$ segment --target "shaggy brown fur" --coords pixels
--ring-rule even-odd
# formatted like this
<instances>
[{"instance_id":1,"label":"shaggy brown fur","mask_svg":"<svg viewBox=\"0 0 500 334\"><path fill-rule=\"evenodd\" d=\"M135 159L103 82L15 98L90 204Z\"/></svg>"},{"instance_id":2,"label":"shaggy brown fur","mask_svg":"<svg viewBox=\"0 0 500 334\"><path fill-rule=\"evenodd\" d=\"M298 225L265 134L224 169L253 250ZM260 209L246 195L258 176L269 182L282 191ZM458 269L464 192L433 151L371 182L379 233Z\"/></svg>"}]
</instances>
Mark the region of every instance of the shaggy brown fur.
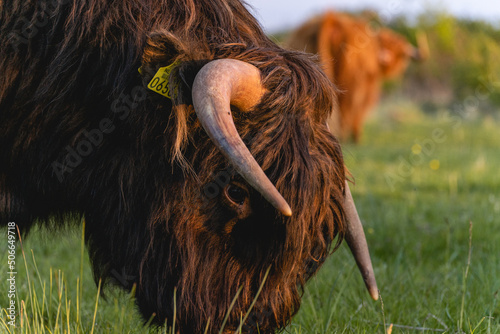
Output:
<instances>
[{"instance_id":1,"label":"shaggy brown fur","mask_svg":"<svg viewBox=\"0 0 500 334\"><path fill-rule=\"evenodd\" d=\"M154 0L132 1L92 0L3 0L0 14L0 222L15 221L24 232L28 231L36 218L47 225L49 217L55 217L56 224L62 224L68 214L84 215L86 222L86 240L96 279L121 285L128 290L136 283L136 302L145 320L155 313L155 322L173 324L174 290L176 294L176 325L181 333L202 333L208 324L209 333L218 333L233 297L241 290L224 329L234 331L253 300L268 268L270 272L258 301L243 328L245 332L271 333L286 326L299 308L302 286L320 267L344 232L343 201L345 174L340 146L327 129L326 121L333 108L334 91L328 79L305 54L283 50L269 40L241 2L234 0ZM293 209L293 217L283 217L235 173L201 127L191 104L191 85L198 70L209 61L221 58L239 59L259 67L268 92L253 110L233 113L237 129L253 155ZM203 195L205 187L223 170L230 173L229 185L238 184L247 189L252 212L244 218L228 203L223 190L209 198ZM159 67L177 61L181 61L170 77L178 85L173 101L144 89Z\"/></svg>"},{"instance_id":2,"label":"shaggy brown fur","mask_svg":"<svg viewBox=\"0 0 500 334\"><path fill-rule=\"evenodd\" d=\"M345 140L351 135L355 142L359 141L364 120L379 98L383 80L396 77L404 72L408 64L413 47L405 38L387 28L383 28L377 31L367 21L345 14L333 12L328 13L311 19L293 33L287 44L292 48L319 55L320 62L326 74L337 86L343 92L338 95L339 105L339 115L333 115L329 126Z\"/></svg>"}]
</instances>

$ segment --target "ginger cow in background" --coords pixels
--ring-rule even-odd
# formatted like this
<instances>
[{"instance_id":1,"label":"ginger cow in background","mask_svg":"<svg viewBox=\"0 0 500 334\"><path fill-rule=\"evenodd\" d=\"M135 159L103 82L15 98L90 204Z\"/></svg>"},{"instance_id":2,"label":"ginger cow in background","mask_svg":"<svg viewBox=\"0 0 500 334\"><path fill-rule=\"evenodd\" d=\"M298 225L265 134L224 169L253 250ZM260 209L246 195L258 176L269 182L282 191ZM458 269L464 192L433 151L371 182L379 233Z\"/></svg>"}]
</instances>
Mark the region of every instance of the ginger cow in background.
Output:
<instances>
[{"instance_id":1,"label":"ginger cow in background","mask_svg":"<svg viewBox=\"0 0 500 334\"><path fill-rule=\"evenodd\" d=\"M374 106L379 98L383 80L397 77L403 73L407 67L410 60L423 61L428 57L428 49L424 34L418 36L419 45L418 49L411 45L404 37L389 29L385 28L376 29L366 20L341 13L327 12L326 14L313 18L304 24L293 33L287 44L290 48L317 54L325 72L340 91L338 98L339 108L339 114L334 113L329 121L330 127L335 134L345 140L349 139L349 134L354 142L358 142L361 135L363 123L368 113Z\"/></svg>"}]
</instances>

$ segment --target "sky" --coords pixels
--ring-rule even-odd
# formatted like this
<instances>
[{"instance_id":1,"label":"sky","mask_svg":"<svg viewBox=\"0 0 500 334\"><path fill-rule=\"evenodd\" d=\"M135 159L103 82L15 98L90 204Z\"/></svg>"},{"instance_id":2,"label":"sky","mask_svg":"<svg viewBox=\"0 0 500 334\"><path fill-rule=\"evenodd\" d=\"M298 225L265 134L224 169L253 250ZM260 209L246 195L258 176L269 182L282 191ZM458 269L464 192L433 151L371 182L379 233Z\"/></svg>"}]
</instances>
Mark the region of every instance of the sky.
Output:
<instances>
[{"instance_id":1,"label":"sky","mask_svg":"<svg viewBox=\"0 0 500 334\"><path fill-rule=\"evenodd\" d=\"M246 0L248 4L252 7L251 10L263 26L267 33L271 33L296 27L313 15L321 13L328 9L346 10L367 9L365 8L375 9L381 13L383 18L388 19L402 14L410 16L420 13L430 8L445 10L460 17L475 18L485 19L492 22L500 24L500 0L399 0Z\"/></svg>"}]
</instances>

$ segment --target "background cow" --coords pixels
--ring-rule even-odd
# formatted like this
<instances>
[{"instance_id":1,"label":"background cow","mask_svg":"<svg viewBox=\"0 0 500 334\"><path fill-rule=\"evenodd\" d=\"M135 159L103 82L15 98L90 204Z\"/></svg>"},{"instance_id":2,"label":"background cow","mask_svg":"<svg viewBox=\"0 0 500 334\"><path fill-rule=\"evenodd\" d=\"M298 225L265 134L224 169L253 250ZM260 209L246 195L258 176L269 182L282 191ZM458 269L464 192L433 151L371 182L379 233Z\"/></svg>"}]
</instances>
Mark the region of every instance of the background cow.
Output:
<instances>
[{"instance_id":1,"label":"background cow","mask_svg":"<svg viewBox=\"0 0 500 334\"><path fill-rule=\"evenodd\" d=\"M225 331L235 331L255 298L260 285L266 281L242 331L268 333L287 325L299 308L302 287L345 236L355 254L373 298L378 296L364 235L348 188L340 145L325 125L334 105L335 92L329 80L306 54L281 49L268 39L243 4L235 0L156 0L128 1L82 0L3 0L0 5L0 222L14 221L25 234L36 220L47 223L52 216L56 225L64 224L69 217L84 215L86 222L86 240L96 280L118 284L129 290L135 283L137 304L144 317L160 324L175 322L180 333L218 333L228 312ZM133 282L113 281L113 272L125 273Z\"/></svg>"},{"instance_id":2,"label":"background cow","mask_svg":"<svg viewBox=\"0 0 500 334\"><path fill-rule=\"evenodd\" d=\"M334 12L328 12L323 15L311 19L294 32L287 43L289 47L320 55L319 59L327 76L335 83L340 92L338 96L339 114L332 116L329 123L333 131L345 140L351 135L354 141L358 142L361 135L363 123L368 113L378 101L383 80L396 77L402 74L406 68L410 59L417 60L422 60L428 55L425 49L418 50L414 47L402 36L386 28L376 28L372 23L360 18L356 18L346 14Z\"/></svg>"}]
</instances>

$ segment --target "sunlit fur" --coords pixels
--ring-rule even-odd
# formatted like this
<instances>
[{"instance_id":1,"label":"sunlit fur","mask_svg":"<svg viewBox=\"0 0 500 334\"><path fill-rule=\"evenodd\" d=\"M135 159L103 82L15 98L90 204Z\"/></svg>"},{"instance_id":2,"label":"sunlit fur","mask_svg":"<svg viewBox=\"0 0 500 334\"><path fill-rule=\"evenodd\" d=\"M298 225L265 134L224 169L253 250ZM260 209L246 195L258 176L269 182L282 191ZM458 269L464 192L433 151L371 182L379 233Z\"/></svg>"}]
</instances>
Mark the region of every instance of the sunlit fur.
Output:
<instances>
[{"instance_id":1,"label":"sunlit fur","mask_svg":"<svg viewBox=\"0 0 500 334\"><path fill-rule=\"evenodd\" d=\"M283 50L268 39L242 4L235 0L136 1L75 0L60 4L33 38L26 43L14 44L12 32L21 29L25 18L34 22L47 12L42 6L46 1L13 1L3 0L0 16L0 222L15 221L26 233L36 219L47 226L50 217L60 226L68 215L84 215L86 222L86 240L96 280L117 284L129 290L136 283L136 303L145 320L153 316L156 324L172 324L175 292L176 328L182 333L202 333L208 324L208 333L217 333L233 299L241 290L225 326L226 331L235 330L251 304L268 268L270 272L252 312L243 327L244 332L270 333L287 325L299 308L303 285L319 268L341 239L344 229L343 201L345 174L340 146L324 125L334 106L334 91L328 79L305 54ZM201 127L191 105L191 85L198 70L209 61L217 58L234 58L253 64L261 70L264 84L268 92L256 107L248 111L235 111L233 115L238 131L253 155L293 209L293 217L283 217L247 184L252 211L250 216L240 220L221 194L213 198L204 197L204 188L221 171L229 171L233 180L246 184L232 169ZM134 87L147 85L158 69L177 60L178 64L170 78L176 85L173 101L151 91L122 121L113 111L113 103L123 94L131 98ZM74 147L85 138L81 133L98 128L102 118L110 118L116 128L87 156L60 182L53 168L54 161L64 161L70 147Z\"/></svg>"},{"instance_id":2,"label":"sunlit fur","mask_svg":"<svg viewBox=\"0 0 500 334\"><path fill-rule=\"evenodd\" d=\"M381 28L376 21L369 21L346 14L334 12L329 12L311 19L305 23L292 34L288 42L289 47L319 55L320 62L326 74L335 84L341 92L338 96L339 104L338 113L329 121L331 129L346 141L350 135L356 143L360 140L363 124L369 112L374 106L379 98L383 81L401 75L407 67L414 48L404 37L387 28Z\"/></svg>"}]
</instances>

